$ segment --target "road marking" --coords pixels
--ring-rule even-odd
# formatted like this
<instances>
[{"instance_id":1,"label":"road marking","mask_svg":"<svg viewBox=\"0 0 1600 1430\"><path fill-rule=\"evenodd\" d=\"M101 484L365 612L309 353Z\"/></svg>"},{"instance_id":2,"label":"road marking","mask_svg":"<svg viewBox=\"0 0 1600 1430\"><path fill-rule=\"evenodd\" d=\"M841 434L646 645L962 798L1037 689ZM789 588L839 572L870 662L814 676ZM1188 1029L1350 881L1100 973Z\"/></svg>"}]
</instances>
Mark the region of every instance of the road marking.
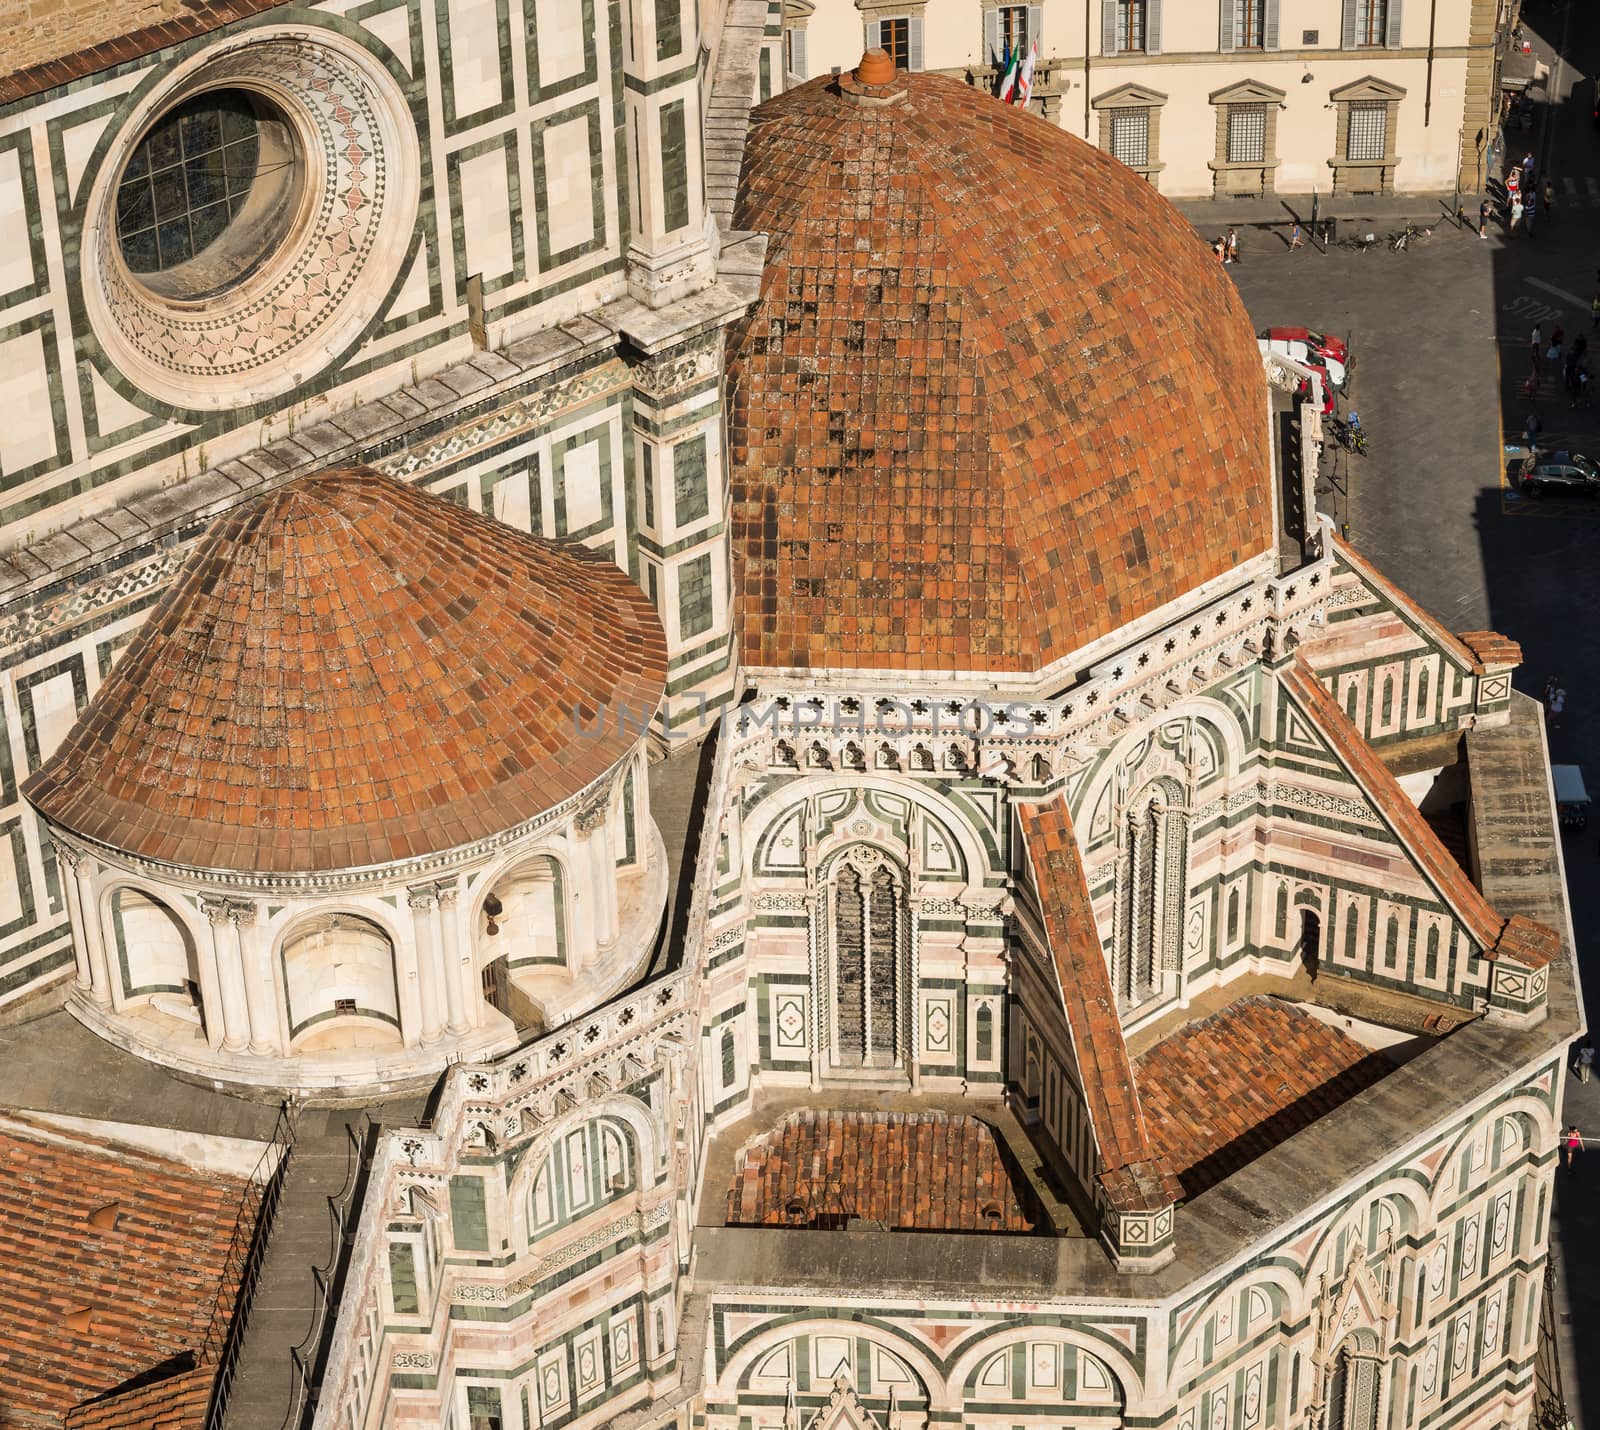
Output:
<instances>
[{"instance_id":1,"label":"road marking","mask_svg":"<svg viewBox=\"0 0 1600 1430\"><path fill-rule=\"evenodd\" d=\"M1528 286L1536 288L1578 308L1587 312L1591 306L1588 302L1569 292L1554 285L1537 278L1529 278L1527 282Z\"/></svg>"}]
</instances>

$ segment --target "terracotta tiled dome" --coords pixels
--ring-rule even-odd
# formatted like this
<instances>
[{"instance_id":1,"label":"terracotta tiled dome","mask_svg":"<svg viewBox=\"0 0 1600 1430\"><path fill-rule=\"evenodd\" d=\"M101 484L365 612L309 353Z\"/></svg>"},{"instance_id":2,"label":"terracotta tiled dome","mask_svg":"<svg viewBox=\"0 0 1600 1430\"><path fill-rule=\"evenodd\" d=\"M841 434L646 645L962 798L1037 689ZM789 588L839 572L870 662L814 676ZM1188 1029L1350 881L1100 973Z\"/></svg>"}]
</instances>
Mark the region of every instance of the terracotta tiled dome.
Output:
<instances>
[{"instance_id":1,"label":"terracotta tiled dome","mask_svg":"<svg viewBox=\"0 0 1600 1430\"><path fill-rule=\"evenodd\" d=\"M734 538L744 661L755 666L1036 672L1273 545L1266 385L1251 326L1231 283L1191 226L1139 176L1079 139L952 79L904 73L884 87L822 77L754 110L734 223L771 235L760 301L730 339Z\"/></svg>"},{"instance_id":2,"label":"terracotta tiled dome","mask_svg":"<svg viewBox=\"0 0 1600 1430\"><path fill-rule=\"evenodd\" d=\"M666 651L659 620L639 588L608 561L580 547L534 539L368 469L297 480L224 516L203 540L81 719L25 792L42 814L84 837L135 854L192 867L277 872L319 871L373 865L444 850L507 830L581 790L630 749L665 687Z\"/></svg>"}]
</instances>

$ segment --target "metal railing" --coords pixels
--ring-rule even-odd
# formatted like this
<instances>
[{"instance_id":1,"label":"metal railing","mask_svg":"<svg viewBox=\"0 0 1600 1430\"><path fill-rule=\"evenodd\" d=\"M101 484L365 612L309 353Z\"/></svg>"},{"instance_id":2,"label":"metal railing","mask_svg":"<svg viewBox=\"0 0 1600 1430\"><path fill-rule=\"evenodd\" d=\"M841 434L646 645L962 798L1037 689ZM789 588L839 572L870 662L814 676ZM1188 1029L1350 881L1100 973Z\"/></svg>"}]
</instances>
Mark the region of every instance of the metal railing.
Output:
<instances>
[{"instance_id":1,"label":"metal railing","mask_svg":"<svg viewBox=\"0 0 1600 1430\"><path fill-rule=\"evenodd\" d=\"M340 1191L327 1199L332 1243L326 1266L311 1268L315 1291L311 1324L304 1338L291 1349L291 1380L289 1400L282 1426L284 1430L299 1430L316 1404L333 1324L331 1317L340 1299L366 1188L376 1130L367 1111L362 1111L354 1124L347 1123L347 1169Z\"/></svg>"},{"instance_id":2,"label":"metal railing","mask_svg":"<svg viewBox=\"0 0 1600 1430\"><path fill-rule=\"evenodd\" d=\"M204 1424L205 1430L221 1430L259 1277L274 1227L283 1184L294 1147L296 1106L288 1101L281 1105L270 1139L250 1178L225 1255L222 1274L199 1355L199 1364L216 1367Z\"/></svg>"}]
</instances>

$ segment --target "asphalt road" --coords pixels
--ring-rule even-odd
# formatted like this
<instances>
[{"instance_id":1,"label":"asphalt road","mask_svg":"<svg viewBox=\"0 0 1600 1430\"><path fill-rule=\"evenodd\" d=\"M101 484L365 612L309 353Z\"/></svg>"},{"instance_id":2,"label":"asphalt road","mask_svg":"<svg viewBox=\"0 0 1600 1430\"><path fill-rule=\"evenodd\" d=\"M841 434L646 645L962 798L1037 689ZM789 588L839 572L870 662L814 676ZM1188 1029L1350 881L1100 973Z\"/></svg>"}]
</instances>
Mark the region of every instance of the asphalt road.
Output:
<instances>
[{"instance_id":1,"label":"asphalt road","mask_svg":"<svg viewBox=\"0 0 1600 1430\"><path fill-rule=\"evenodd\" d=\"M1242 261L1232 272L1256 325L1301 323L1351 338L1355 351L1351 400L1369 434L1372 454L1365 460L1344 456L1322 485L1320 504L1348 526L1352 543L1453 629L1497 629L1520 642L1526 658L1516 684L1536 696L1552 674L1568 692L1566 714L1549 732L1553 762L1582 764L1598 806L1592 825L1564 846L1578 955L1592 1025L1600 1008L1600 500L1521 499L1505 484L1505 442L1518 440L1530 407L1521 386L1529 371L1531 327L1590 335L1600 389L1600 336L1591 323L1590 301L1600 289L1600 133L1591 122L1594 78L1600 71L1600 6L1585 0L1528 0L1524 24L1552 69L1536 130L1512 135L1511 159L1534 149L1557 192L1553 217L1542 215L1532 238L1509 236L1497 225L1487 241L1445 222L1411 251L1288 250L1277 234L1247 231ZM1565 1113L1591 1140L1575 1171L1558 1171L1555 1221L1556 1310L1567 1400L1581 1424L1600 1427L1600 1145L1600 1083L1568 1087ZM1600 458L1600 405L1574 408L1547 369L1534 402L1546 434ZM1463 196L1475 219L1477 197Z\"/></svg>"}]
</instances>

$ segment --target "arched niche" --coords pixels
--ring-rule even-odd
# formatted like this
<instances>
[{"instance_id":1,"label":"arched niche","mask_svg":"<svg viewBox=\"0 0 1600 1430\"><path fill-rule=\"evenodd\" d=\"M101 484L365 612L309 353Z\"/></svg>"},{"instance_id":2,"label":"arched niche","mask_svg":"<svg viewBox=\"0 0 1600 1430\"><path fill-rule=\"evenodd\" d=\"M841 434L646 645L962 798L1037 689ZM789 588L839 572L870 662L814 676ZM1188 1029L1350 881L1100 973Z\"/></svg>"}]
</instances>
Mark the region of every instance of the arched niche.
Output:
<instances>
[{"instance_id":1,"label":"arched niche","mask_svg":"<svg viewBox=\"0 0 1600 1430\"><path fill-rule=\"evenodd\" d=\"M108 902L111 942L117 961L117 974L125 1000L148 1002L158 1009L201 1027L202 1011L197 943L187 924L172 907L143 890L124 885L113 891Z\"/></svg>"},{"instance_id":2,"label":"arched niche","mask_svg":"<svg viewBox=\"0 0 1600 1430\"><path fill-rule=\"evenodd\" d=\"M550 853L540 853L518 862L499 874L481 900L481 912L475 924L479 965L503 959L507 967L568 967L571 955L568 907L570 879L560 860Z\"/></svg>"},{"instance_id":3,"label":"arched niche","mask_svg":"<svg viewBox=\"0 0 1600 1430\"><path fill-rule=\"evenodd\" d=\"M395 950L391 936L376 922L353 913L323 913L295 926L280 943L279 956L288 1005L291 1052L333 1051L396 1047L402 1043Z\"/></svg>"}]
</instances>

